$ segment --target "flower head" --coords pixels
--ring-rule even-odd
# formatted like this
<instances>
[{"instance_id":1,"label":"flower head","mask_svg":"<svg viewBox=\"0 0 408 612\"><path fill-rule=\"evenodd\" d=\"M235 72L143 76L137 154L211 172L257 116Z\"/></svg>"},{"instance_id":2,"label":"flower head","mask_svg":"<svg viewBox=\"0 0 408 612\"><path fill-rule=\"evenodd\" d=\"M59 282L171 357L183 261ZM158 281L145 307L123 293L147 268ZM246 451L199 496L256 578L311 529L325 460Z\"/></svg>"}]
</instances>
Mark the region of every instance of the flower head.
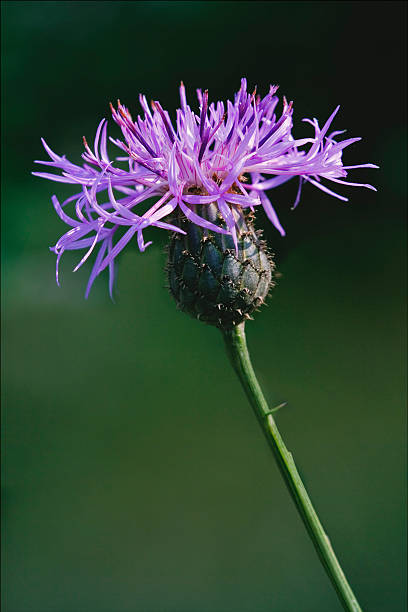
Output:
<instances>
[{"instance_id":1,"label":"flower head","mask_svg":"<svg viewBox=\"0 0 408 612\"><path fill-rule=\"evenodd\" d=\"M187 103L184 85L180 84L180 107L176 112L175 126L159 102L151 102L151 110L143 94L139 98L144 115L133 120L127 108L118 101L117 110L111 105L112 117L122 131L123 139L110 139L122 152L112 161L107 153L107 123L104 118L98 126L92 151L84 137L83 165L79 166L56 154L42 141L51 161L36 162L61 170L61 174L42 172L32 174L52 180L77 185L77 192L61 204L55 195L51 198L57 214L70 228L51 249L57 256L57 283L59 262L64 250L87 250L74 270L79 268L96 249L97 253L86 291L86 298L95 279L105 268L109 268L109 287L112 296L115 258L134 237L141 252L151 243L144 243L143 231L148 225L184 234L184 230L173 220L176 210L189 221L210 231L229 234L237 247L237 212L261 205L281 236L285 234L274 208L265 192L297 176L300 184L293 207L298 205L303 182L307 181L331 195L345 201L345 197L330 190L320 179L345 185L360 186L375 190L374 186L345 181L348 169L365 167L376 168L372 163L345 167L342 162L343 149L361 138L351 138L338 142L335 138L343 132L328 132L339 107L335 109L321 129L316 119L305 119L312 127L314 132L309 138L295 139L292 135L293 103L284 99L280 117L276 112L278 102L276 86L271 86L265 97L248 93L246 79L242 79L240 88L233 101L208 103L208 91L197 90L199 113L193 112ZM196 212L196 207L215 203L225 224L216 224ZM145 213L137 214L138 205L150 199L155 200ZM66 211L70 204L76 216L70 216Z\"/></svg>"}]
</instances>

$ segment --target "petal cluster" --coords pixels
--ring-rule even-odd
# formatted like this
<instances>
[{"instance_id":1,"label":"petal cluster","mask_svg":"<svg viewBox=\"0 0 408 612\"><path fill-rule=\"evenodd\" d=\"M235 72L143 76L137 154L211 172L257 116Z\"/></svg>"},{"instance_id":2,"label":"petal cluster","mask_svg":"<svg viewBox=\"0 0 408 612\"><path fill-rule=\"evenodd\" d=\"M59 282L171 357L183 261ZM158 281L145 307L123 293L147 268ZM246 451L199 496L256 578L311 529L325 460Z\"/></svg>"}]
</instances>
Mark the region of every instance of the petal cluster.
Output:
<instances>
[{"instance_id":1,"label":"petal cluster","mask_svg":"<svg viewBox=\"0 0 408 612\"><path fill-rule=\"evenodd\" d=\"M243 210L261 205L271 222L283 236L284 230L266 192L294 177L299 177L299 186L294 207L299 203L302 185L305 181L342 200L348 199L332 191L320 180L375 189L370 185L345 181L349 168L378 167L370 163L344 167L342 160L343 149L361 138L351 138L341 141L336 139L341 132L328 132L339 107L335 109L321 129L317 120L304 120L311 124L313 132L309 138L295 139L292 135L293 104L284 98L281 114L277 112L277 87L272 85L264 98L248 93L246 79L242 79L240 88L233 101L208 103L208 91L197 90L199 113L195 113L187 103L184 85L180 85L180 103L174 123L158 101L152 102L150 108L143 94L138 98L144 114L134 120L126 107L118 101L116 110L111 104L112 117L122 132L122 139L108 139L120 150L113 160L107 154L107 123L105 119L99 123L92 150L84 137L83 165L79 166L56 154L42 141L51 161L37 161L60 172L34 172L38 176L59 182L76 184L76 193L61 203L54 194L52 201L58 215L70 228L51 249L57 256L57 283L59 261L65 250L86 250L75 271L96 251L96 255L86 291L86 298L96 278L106 267L109 271L109 288L112 296L115 258L132 239L136 239L141 252L151 243L144 242L143 231L149 225L184 234L174 220L179 211L191 222L211 231L229 233L236 244L236 216L234 209ZM197 205L206 205L215 202L225 223L223 228L201 217L195 210Z\"/></svg>"}]
</instances>

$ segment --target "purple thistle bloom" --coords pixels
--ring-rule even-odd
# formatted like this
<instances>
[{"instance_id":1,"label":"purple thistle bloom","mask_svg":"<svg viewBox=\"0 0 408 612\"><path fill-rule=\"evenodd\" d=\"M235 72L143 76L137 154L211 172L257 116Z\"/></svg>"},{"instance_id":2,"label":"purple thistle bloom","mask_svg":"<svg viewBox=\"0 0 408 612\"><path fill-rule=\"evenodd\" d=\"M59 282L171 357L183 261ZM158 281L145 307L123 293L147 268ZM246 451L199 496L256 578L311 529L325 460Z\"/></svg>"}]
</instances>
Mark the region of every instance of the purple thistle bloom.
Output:
<instances>
[{"instance_id":1,"label":"purple thistle bloom","mask_svg":"<svg viewBox=\"0 0 408 612\"><path fill-rule=\"evenodd\" d=\"M51 160L35 162L59 169L61 174L35 172L34 175L60 182L76 184L80 190L61 204L55 195L51 198L57 214L70 228L51 249L57 255L56 278L59 285L58 263L65 250L87 249L74 271L86 261L94 250L98 250L86 290L86 298L95 279L105 268L109 268L109 288L112 297L115 258L135 236L141 252L151 243L144 243L143 230L150 225L175 232L186 233L166 218L177 209L191 222L214 232L229 233L237 244L235 211L262 206L270 220L283 237L285 232L271 203L265 192L295 177L299 176L299 188L293 208L298 205L303 182L307 181L334 197L347 201L345 197L332 191L321 182L322 178L340 184L365 187L375 190L372 185L346 182L347 170L354 168L378 168L372 164L342 166L342 150L361 138L351 138L338 143L334 138L342 132L327 132L339 108L338 106L321 129L316 119L305 119L314 129L314 136L296 140L292 135L292 104L283 99L283 111L278 119L275 113L278 99L275 95L278 88L272 85L264 98L248 93L246 79L242 79L240 89L232 101L208 104L208 92L197 91L200 108L199 116L187 105L184 84L180 86L181 108L177 109L176 128L159 102L153 102L151 111L144 96L138 97L145 116L133 120L127 108L118 101L117 111L111 104L112 117L122 130L123 140L109 139L124 153L113 162L107 155L107 123L104 118L97 128L93 152L84 138L83 166L78 166L56 154L41 140ZM195 213L195 205L204 205L216 202L227 229L223 229ZM157 201L143 214L135 214L137 205L153 197ZM74 205L75 217L64 212L69 204ZM119 168L116 162L126 162L126 169Z\"/></svg>"}]
</instances>

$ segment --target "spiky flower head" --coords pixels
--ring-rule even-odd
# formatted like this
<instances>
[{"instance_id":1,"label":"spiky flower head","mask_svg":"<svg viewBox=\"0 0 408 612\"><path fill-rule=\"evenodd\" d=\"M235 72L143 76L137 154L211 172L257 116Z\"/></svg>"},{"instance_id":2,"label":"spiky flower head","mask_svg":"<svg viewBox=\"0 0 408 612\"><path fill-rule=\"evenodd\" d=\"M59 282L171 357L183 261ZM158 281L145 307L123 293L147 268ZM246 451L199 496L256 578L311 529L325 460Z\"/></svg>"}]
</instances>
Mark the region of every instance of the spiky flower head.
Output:
<instances>
[{"instance_id":1,"label":"spiky flower head","mask_svg":"<svg viewBox=\"0 0 408 612\"><path fill-rule=\"evenodd\" d=\"M144 115L133 120L128 109L118 101L117 110L111 105L113 119L120 127L124 139L110 139L122 152L113 161L107 154L107 123L104 118L98 126L92 151L84 137L83 165L79 166L54 153L43 140L43 144L51 160L37 162L59 170L60 174L44 172L34 174L41 177L77 186L76 193L61 203L54 194L52 201L58 215L70 228L51 249L57 256L57 282L59 282L58 265L65 250L86 250L75 271L97 250L86 291L87 297L95 279L105 268L109 268L109 287L112 296L115 258L132 239L136 238L141 252L150 244L144 242L143 229L153 226L181 234L187 233L176 220L185 219L207 231L230 236L238 254L238 233L240 220L244 212L262 206L271 222L283 236L284 230L266 192L296 176L300 180L294 207L298 204L303 183L307 182L341 200L348 199L329 189L321 180L373 189L372 185L346 182L347 171L352 168L377 167L372 164L344 166L342 162L342 150L361 138L350 138L339 142L335 139L341 132L328 132L339 106L320 129L317 119L305 120L312 125L313 132L309 138L295 139L292 135L293 104L284 98L280 117L278 111L277 86L272 86L264 97L248 93L246 79L242 79L240 88L233 101L208 103L208 91L197 90L199 113L195 113L187 103L184 85L180 85L180 107L176 112L175 125L158 101L152 102L150 109L144 95L139 98ZM214 223L205 215L197 213L203 207L215 204L223 223ZM138 206L150 199L155 200L146 212L137 214ZM69 206L74 210L70 216L67 211Z\"/></svg>"},{"instance_id":2,"label":"spiky flower head","mask_svg":"<svg viewBox=\"0 0 408 612\"><path fill-rule=\"evenodd\" d=\"M180 214L178 221L185 234L174 233L169 241L167 267L168 280L170 292L181 310L202 321L224 329L230 328L251 317L250 315L263 303L273 285L272 275L275 267L272 256L267 249L266 243L261 239L262 231L256 231L253 224L254 214L250 211L245 213L233 207L232 211L236 219L236 245L231 235L210 231L190 222ZM206 205L198 205L199 213L205 218L218 226L227 227L218 210L216 203Z\"/></svg>"}]
</instances>

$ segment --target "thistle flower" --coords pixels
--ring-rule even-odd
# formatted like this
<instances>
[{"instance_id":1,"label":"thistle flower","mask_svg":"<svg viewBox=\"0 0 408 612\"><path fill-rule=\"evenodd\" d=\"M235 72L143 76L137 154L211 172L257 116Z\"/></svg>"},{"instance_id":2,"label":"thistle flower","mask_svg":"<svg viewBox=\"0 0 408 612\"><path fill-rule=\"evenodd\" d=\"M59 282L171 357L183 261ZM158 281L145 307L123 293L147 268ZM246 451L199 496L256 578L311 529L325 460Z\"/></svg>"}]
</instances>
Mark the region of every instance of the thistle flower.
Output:
<instances>
[{"instance_id":1,"label":"thistle flower","mask_svg":"<svg viewBox=\"0 0 408 612\"><path fill-rule=\"evenodd\" d=\"M265 97L247 93L246 79L242 79L240 88L232 101L208 104L208 91L197 90L199 114L194 113L187 103L184 85L180 84L180 107L176 112L175 126L167 113L157 101L148 106L145 96L140 95L139 100L145 116L133 120L127 108L118 101L117 110L111 105L112 117L122 130L123 140L109 138L122 152L112 161L107 153L107 123L104 118L98 126L92 151L84 137L83 166L76 165L51 150L43 139L43 145L51 160L35 162L60 170L61 174L38 172L32 174L55 181L77 185L78 191L61 204L56 195L51 198L57 214L70 228L51 249L57 255L56 276L59 285L59 263L64 250L87 250L73 271L80 267L97 248L97 252L86 290L86 298L96 278L105 268L109 268L109 287L111 296L114 280L114 263L117 256L135 236L141 252L152 243L144 241L143 230L152 225L179 234L187 234L182 226L185 219L208 232L227 235L231 238L237 255L241 216L261 205L280 235L285 234L276 212L265 192L295 177L300 180L294 207L299 203L303 183L307 182L341 200L348 199L328 188L321 179L345 185L360 186L375 190L372 185L344 181L350 168L377 167L371 163L345 167L342 162L342 150L361 138L351 138L338 142L335 138L343 132L328 132L339 106L330 116L321 129L316 119L305 119L312 127L314 132L309 138L295 139L292 135L293 103L283 98L283 107L279 119L276 113L278 103L277 86L271 86ZM221 222L210 221L209 215L198 213L210 205L215 205ZM137 214L138 206L151 199L155 200L146 212ZM73 206L73 217L66 212L69 205Z\"/></svg>"},{"instance_id":2,"label":"thistle flower","mask_svg":"<svg viewBox=\"0 0 408 612\"><path fill-rule=\"evenodd\" d=\"M56 276L59 284L58 266L64 250L86 250L75 271L98 249L86 290L86 298L95 279L105 268L109 268L109 288L112 297L115 258L135 236L141 252L150 244L144 242L143 231L150 225L171 231L167 269L170 290L180 308L195 317L221 328L227 352L278 463L280 470L324 566L345 609L357 612L361 609L347 581L297 470L293 457L284 444L273 415L283 404L269 409L251 364L245 337L245 320L265 299L272 285L273 261L253 224L255 207L262 206L271 222L281 235L285 234L274 208L265 192L295 177L299 177L299 186L293 208L299 203L303 183L307 182L341 200L348 200L327 187L321 179L344 185L374 187L344 180L349 169L376 166L369 164L342 166L342 149L361 139L351 138L338 142L335 138L343 132L328 132L338 106L321 129L317 120L306 120L315 131L310 138L296 139L292 136L293 103L283 98L283 108L279 118L275 113L278 102L274 85L264 98L248 93L246 79L242 79L240 88L232 101L208 104L208 91L197 90L200 112L196 115L187 103L184 86L180 86L181 107L177 109L175 126L159 102L152 102L151 111L144 96L139 98L145 116L133 120L127 108L118 101L117 110L111 106L113 118L122 131L123 139L109 139L123 152L113 161L107 155L107 122L103 118L97 129L93 151L84 137L83 165L79 166L56 154L42 141L51 161L37 162L60 170L61 174L33 173L41 177L78 186L79 191L60 204L55 194L52 199L57 214L70 228L51 249L57 255ZM153 199L154 203L144 212L140 205ZM65 211L69 204L73 206L76 219Z\"/></svg>"}]
</instances>

